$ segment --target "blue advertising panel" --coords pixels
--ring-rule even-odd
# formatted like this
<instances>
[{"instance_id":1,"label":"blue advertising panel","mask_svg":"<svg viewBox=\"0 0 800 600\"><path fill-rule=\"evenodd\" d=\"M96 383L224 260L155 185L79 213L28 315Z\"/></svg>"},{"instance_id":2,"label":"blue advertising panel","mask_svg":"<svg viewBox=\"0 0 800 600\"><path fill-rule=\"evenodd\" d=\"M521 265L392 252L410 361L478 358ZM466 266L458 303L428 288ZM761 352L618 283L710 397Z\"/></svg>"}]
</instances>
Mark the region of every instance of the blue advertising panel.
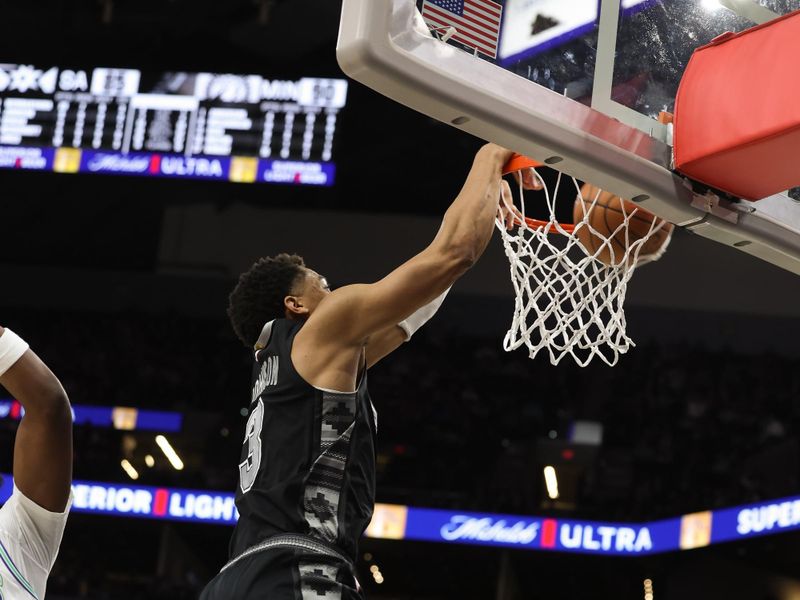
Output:
<instances>
[{"instance_id":1,"label":"blue advertising panel","mask_svg":"<svg viewBox=\"0 0 800 600\"><path fill-rule=\"evenodd\" d=\"M233 494L209 491L161 488L145 486L129 486L77 481L73 485L73 511L80 513L113 514L134 517L196 522L215 524L234 525L238 517Z\"/></svg>"},{"instance_id":2,"label":"blue advertising panel","mask_svg":"<svg viewBox=\"0 0 800 600\"><path fill-rule=\"evenodd\" d=\"M171 521L186 521L224 525L234 525L239 517L233 494L203 490L193 490L135 485L124 485L105 483L94 481L74 481L72 485L72 512L149 519L159 519ZM11 495L13 488L13 482L10 475L3 474L0 486L0 504L4 503Z\"/></svg>"},{"instance_id":3,"label":"blue advertising panel","mask_svg":"<svg viewBox=\"0 0 800 600\"><path fill-rule=\"evenodd\" d=\"M713 544L800 529L800 497L796 497L645 523L617 523L428 509L378 503L366 536L372 538L422 541L614 556L639 556L699 548ZM234 494L216 491L75 481L73 485L73 512L80 513L228 525L234 525L238 517ZM0 503L5 502L12 492L11 476L3 475L0 485Z\"/></svg>"},{"instance_id":4,"label":"blue advertising panel","mask_svg":"<svg viewBox=\"0 0 800 600\"><path fill-rule=\"evenodd\" d=\"M104 407L77 405L72 405L74 424L79 425L90 425L123 430L154 431L166 433L173 432L178 432L182 430L183 415L177 412L167 411L146 410L129 407ZM0 419L6 419L19 420L24 414L24 408L14 399L2 399L0 403Z\"/></svg>"},{"instance_id":5,"label":"blue advertising panel","mask_svg":"<svg viewBox=\"0 0 800 600\"><path fill-rule=\"evenodd\" d=\"M233 525L238 518L233 494L210 491L144 486L109 484L98 482L74 481L72 512L142 518ZM12 478L8 475L2 475L3 480L0 486L0 503L4 503L12 493Z\"/></svg>"},{"instance_id":6,"label":"blue advertising panel","mask_svg":"<svg viewBox=\"0 0 800 600\"><path fill-rule=\"evenodd\" d=\"M324 186L330 186L334 183L335 165L327 162L313 163L291 161L261 160L258 166L257 177L258 181L277 183L289 183Z\"/></svg>"},{"instance_id":7,"label":"blue advertising panel","mask_svg":"<svg viewBox=\"0 0 800 600\"><path fill-rule=\"evenodd\" d=\"M671 551L679 549L680 527L679 518L642 524L614 523L478 513L455 513L451 511L424 509L409 507L404 539L523 548L528 549L611 555L640 555Z\"/></svg>"},{"instance_id":8,"label":"blue advertising panel","mask_svg":"<svg viewBox=\"0 0 800 600\"><path fill-rule=\"evenodd\" d=\"M772 534L793 530L800 528L800 498L788 498L778 500L719 510L713 512L713 523L711 531L711 543L716 543Z\"/></svg>"},{"instance_id":9,"label":"blue advertising panel","mask_svg":"<svg viewBox=\"0 0 800 600\"><path fill-rule=\"evenodd\" d=\"M142 153L128 154L82 150L77 172L86 173L99 173L125 175L142 175L158 177L171 177L228 181L231 168L231 157L184 156L173 154Z\"/></svg>"},{"instance_id":10,"label":"blue advertising panel","mask_svg":"<svg viewBox=\"0 0 800 600\"><path fill-rule=\"evenodd\" d=\"M542 523L543 519L535 517L521 517L517 516L475 513L456 513L450 511L409 507L405 535L406 539L441 542L520 547L540 547Z\"/></svg>"},{"instance_id":11,"label":"blue advertising panel","mask_svg":"<svg viewBox=\"0 0 800 600\"><path fill-rule=\"evenodd\" d=\"M30 170L52 170L55 151L53 148L49 148L5 146L0 146L0 168Z\"/></svg>"}]
</instances>

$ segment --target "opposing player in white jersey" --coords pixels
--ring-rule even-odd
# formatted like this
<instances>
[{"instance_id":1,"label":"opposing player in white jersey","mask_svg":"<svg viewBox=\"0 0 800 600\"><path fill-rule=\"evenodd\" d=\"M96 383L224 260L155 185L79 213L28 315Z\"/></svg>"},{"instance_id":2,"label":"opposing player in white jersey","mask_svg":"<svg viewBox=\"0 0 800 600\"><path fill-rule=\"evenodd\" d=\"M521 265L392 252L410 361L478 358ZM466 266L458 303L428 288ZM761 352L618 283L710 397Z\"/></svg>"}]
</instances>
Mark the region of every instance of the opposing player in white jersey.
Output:
<instances>
[{"instance_id":1,"label":"opposing player in white jersey","mask_svg":"<svg viewBox=\"0 0 800 600\"><path fill-rule=\"evenodd\" d=\"M15 443L13 468L14 486L12 495L0 510L0 600L42 600L45 594L47 579L58 553L71 502L72 452L72 414L67 396L58 379L21 338L8 329L0 328L0 383L24 408L25 413L19 425Z\"/></svg>"}]
</instances>

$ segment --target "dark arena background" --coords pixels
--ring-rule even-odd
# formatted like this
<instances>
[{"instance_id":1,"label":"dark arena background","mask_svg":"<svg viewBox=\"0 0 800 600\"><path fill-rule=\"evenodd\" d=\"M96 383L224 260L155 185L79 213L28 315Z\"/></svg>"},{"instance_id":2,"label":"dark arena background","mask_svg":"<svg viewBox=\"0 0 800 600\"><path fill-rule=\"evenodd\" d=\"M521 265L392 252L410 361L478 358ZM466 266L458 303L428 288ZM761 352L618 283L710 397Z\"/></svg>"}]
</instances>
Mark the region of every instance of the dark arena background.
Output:
<instances>
[{"instance_id":1,"label":"dark arena background","mask_svg":"<svg viewBox=\"0 0 800 600\"><path fill-rule=\"evenodd\" d=\"M463 180L480 141L411 111L345 78L334 56L340 5L335 0L47 1L5 4L0 25L0 322L23 335L61 378L75 409L75 504L48 588L48 599L193 599L226 561L249 390L250 358L231 330L224 310L237 275L261 255L295 251L334 285L374 281L427 245ZM459 282L438 315L409 343L370 372L371 393L379 414L377 510L360 550L358 578L371 599L624 600L792 600L800 597L800 322L800 285L794 275L678 230L672 248L658 264L641 269L630 284L627 315L635 347L612 369L599 362L583 369L501 349L514 304L507 262L497 238L477 266ZM19 405L0 392L0 473L9 474ZM558 479L559 497L549 494L544 467Z\"/></svg>"}]
</instances>

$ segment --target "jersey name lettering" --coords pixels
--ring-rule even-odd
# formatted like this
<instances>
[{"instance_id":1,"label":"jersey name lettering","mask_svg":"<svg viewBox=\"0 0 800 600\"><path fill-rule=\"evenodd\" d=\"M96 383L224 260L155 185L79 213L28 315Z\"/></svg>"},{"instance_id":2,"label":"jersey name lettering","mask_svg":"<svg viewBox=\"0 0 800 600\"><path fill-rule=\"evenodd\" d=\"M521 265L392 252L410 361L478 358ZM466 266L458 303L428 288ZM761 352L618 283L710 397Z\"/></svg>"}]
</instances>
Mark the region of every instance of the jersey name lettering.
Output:
<instances>
[{"instance_id":1,"label":"jersey name lettering","mask_svg":"<svg viewBox=\"0 0 800 600\"><path fill-rule=\"evenodd\" d=\"M279 361L279 356L268 356L262 365L259 376L253 387L252 402L256 401L266 388L277 384Z\"/></svg>"}]
</instances>

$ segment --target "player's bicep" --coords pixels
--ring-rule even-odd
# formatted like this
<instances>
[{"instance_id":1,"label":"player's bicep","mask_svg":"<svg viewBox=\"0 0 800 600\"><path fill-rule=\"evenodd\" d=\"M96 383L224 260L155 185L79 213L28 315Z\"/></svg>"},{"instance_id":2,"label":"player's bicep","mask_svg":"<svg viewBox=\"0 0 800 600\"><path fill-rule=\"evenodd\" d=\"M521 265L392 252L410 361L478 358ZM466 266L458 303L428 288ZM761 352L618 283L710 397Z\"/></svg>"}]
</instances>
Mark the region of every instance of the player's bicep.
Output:
<instances>
[{"instance_id":1,"label":"player's bicep","mask_svg":"<svg viewBox=\"0 0 800 600\"><path fill-rule=\"evenodd\" d=\"M370 336L366 349L366 355L367 367L370 368L392 352L405 342L407 334L400 326L393 325Z\"/></svg>"},{"instance_id":2,"label":"player's bicep","mask_svg":"<svg viewBox=\"0 0 800 600\"><path fill-rule=\"evenodd\" d=\"M15 444L13 473L16 485L29 499L51 512L62 512L67 504L70 492L72 475L72 446L71 422L65 415L39 417L24 417L19 426Z\"/></svg>"},{"instance_id":3,"label":"player's bicep","mask_svg":"<svg viewBox=\"0 0 800 600\"><path fill-rule=\"evenodd\" d=\"M70 491L72 470L72 416L66 394L56 378L38 357L30 349L2 376L2 385L25 406L26 412L18 428L15 443L13 473L16 485L25 496L48 511L61 512L66 506Z\"/></svg>"}]
</instances>

